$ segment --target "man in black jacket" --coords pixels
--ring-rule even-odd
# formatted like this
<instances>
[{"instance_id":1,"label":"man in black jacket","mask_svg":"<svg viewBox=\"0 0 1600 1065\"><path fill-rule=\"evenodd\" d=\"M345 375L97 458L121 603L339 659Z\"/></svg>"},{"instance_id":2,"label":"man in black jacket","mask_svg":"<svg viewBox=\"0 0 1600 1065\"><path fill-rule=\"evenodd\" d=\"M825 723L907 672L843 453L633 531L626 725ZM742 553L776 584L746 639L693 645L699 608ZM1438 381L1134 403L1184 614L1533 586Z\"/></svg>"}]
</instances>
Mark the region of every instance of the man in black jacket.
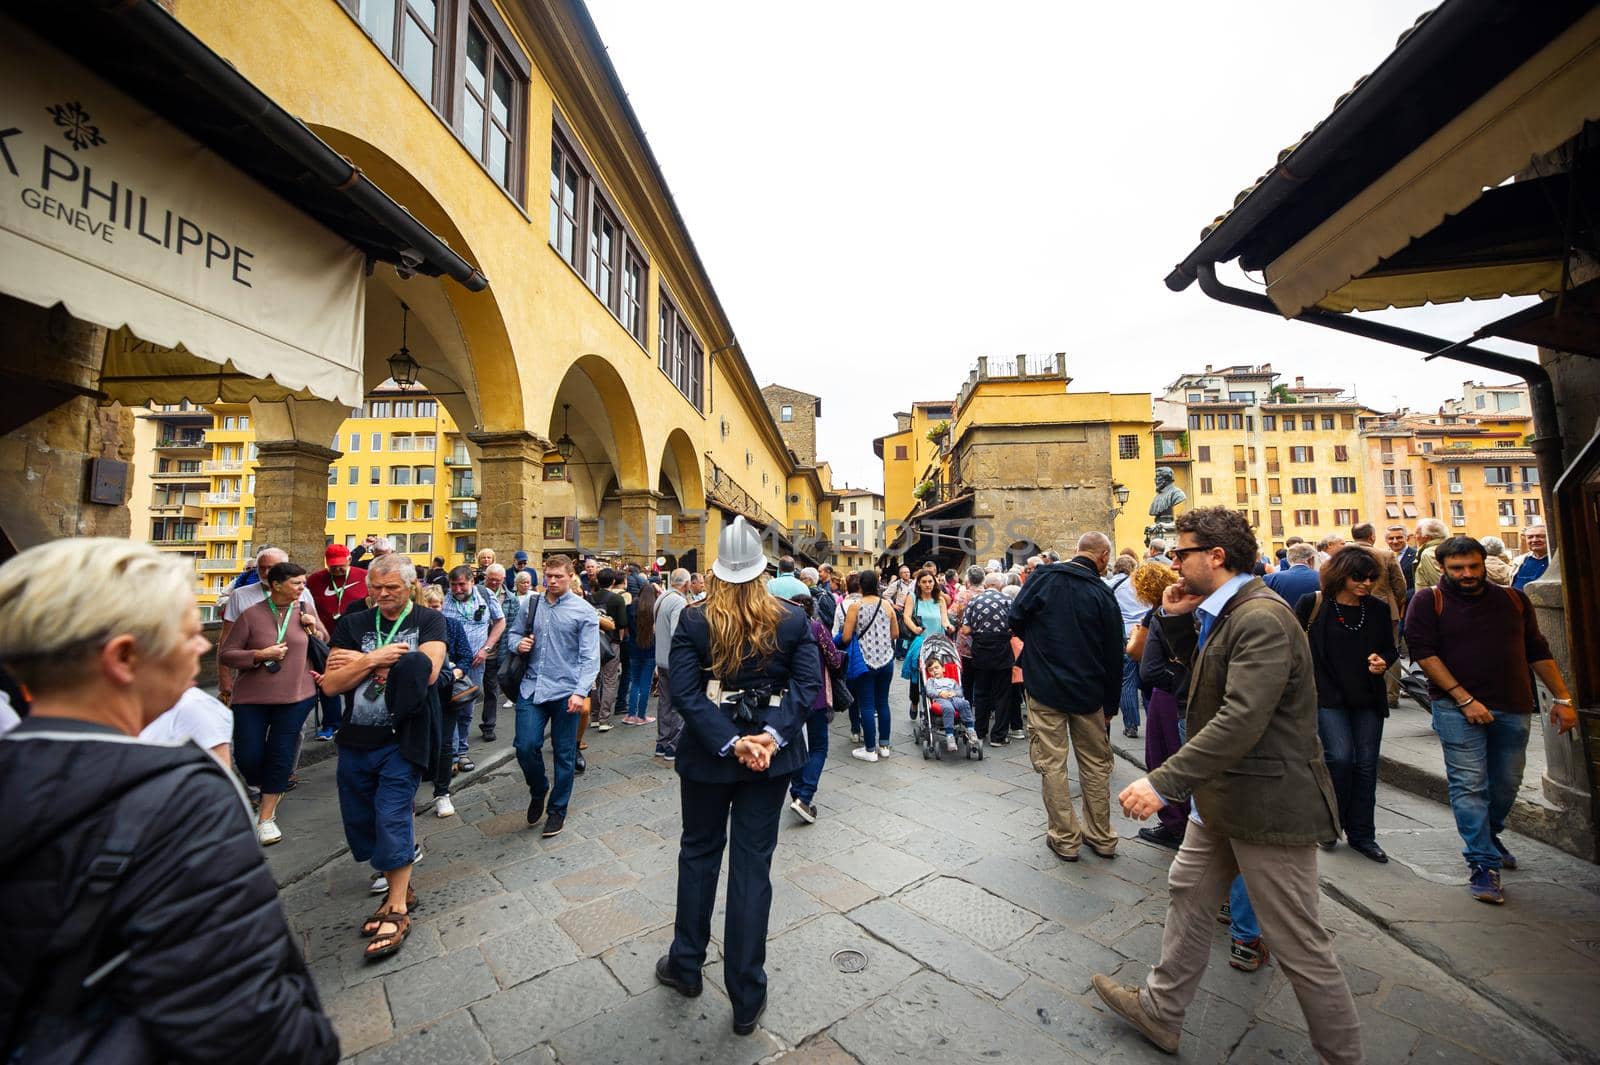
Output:
<instances>
[{"instance_id":1,"label":"man in black jacket","mask_svg":"<svg viewBox=\"0 0 1600 1065\"><path fill-rule=\"evenodd\" d=\"M0 808L6 811L0 850L0 1059L35 1060L29 1049L74 1061L248 1063L333 1063L340 1048L286 920L239 787L208 753L192 743L174 747L139 742L138 733L189 689L206 646L186 571L148 546L123 539L71 538L31 548L0 569L0 658L33 695L30 716L0 740ZM96 609L75 615L57 610L61 572L73 572L97 591ZM99 977L88 992L79 988L91 972Z\"/></svg>"},{"instance_id":2,"label":"man in black jacket","mask_svg":"<svg viewBox=\"0 0 1600 1065\"><path fill-rule=\"evenodd\" d=\"M1083 841L1099 856L1113 859L1118 838L1110 824L1111 755L1104 709L1120 705L1123 651L1123 627L1119 608L1100 576L1111 559L1111 543L1103 533L1089 532L1079 539L1075 556L1066 562L1036 566L1010 607L1010 628L1025 644L1020 661L1030 709L1030 759L1040 777L1048 821L1047 844L1063 861L1076 861ZM1085 823L1081 829L1073 811L1067 775L1069 740L1078 765Z\"/></svg>"}]
</instances>

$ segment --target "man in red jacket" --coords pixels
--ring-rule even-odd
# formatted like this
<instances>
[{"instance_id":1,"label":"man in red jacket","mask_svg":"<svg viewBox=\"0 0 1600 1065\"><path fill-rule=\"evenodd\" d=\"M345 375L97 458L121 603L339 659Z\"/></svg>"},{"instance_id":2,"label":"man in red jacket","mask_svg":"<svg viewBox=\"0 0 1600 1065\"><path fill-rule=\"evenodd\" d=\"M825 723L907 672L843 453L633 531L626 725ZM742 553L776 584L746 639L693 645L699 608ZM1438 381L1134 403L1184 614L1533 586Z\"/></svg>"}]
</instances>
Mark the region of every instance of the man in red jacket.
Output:
<instances>
[{"instance_id":1,"label":"man in red jacket","mask_svg":"<svg viewBox=\"0 0 1600 1065\"><path fill-rule=\"evenodd\" d=\"M351 564L351 550L336 542L325 549L325 568L307 575L306 586L326 631L332 633L343 614L367 609L366 569ZM319 726L317 740L332 740L342 719L342 697L318 692Z\"/></svg>"}]
</instances>

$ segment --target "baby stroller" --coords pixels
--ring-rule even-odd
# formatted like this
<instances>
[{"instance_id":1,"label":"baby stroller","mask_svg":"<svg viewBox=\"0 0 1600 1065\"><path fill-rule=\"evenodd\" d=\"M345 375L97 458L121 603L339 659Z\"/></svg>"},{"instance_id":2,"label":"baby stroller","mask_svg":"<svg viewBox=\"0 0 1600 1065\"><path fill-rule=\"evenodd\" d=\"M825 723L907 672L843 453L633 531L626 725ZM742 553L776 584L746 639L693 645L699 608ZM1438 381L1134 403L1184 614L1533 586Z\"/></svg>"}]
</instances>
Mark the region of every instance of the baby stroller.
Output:
<instances>
[{"instance_id":1,"label":"baby stroller","mask_svg":"<svg viewBox=\"0 0 1600 1065\"><path fill-rule=\"evenodd\" d=\"M961 696L961 669L960 658L952 641L942 633L929 633L922 640L918 658L918 683L915 689L915 699L912 709L915 737L925 759L942 758L945 751L944 722L938 699L930 695L928 676L931 665L943 679L953 682L956 696ZM959 749L967 759L983 759L982 741L974 741L958 718L955 724L955 734Z\"/></svg>"}]
</instances>

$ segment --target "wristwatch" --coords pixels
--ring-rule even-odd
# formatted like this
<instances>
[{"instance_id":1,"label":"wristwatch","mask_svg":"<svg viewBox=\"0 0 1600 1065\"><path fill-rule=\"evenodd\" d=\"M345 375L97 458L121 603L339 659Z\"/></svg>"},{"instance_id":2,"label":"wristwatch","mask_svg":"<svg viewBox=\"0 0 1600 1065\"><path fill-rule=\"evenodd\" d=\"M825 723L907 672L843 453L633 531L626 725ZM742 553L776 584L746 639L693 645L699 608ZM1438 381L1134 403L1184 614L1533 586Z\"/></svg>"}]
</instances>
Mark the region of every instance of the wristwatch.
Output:
<instances>
[{"instance_id":1,"label":"wristwatch","mask_svg":"<svg viewBox=\"0 0 1600 1065\"><path fill-rule=\"evenodd\" d=\"M1557 705L1564 705L1570 708L1573 704L1571 698L1556 698L1551 701Z\"/></svg>"}]
</instances>

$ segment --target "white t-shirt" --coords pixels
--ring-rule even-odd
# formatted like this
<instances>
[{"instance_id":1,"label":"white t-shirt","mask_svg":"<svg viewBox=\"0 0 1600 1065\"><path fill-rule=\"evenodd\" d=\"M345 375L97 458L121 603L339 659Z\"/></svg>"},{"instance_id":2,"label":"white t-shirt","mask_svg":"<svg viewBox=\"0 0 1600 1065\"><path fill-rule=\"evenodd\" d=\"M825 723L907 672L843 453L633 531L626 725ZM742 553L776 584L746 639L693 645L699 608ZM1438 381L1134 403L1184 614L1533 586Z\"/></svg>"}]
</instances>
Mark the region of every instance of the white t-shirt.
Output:
<instances>
[{"instance_id":1,"label":"white t-shirt","mask_svg":"<svg viewBox=\"0 0 1600 1065\"><path fill-rule=\"evenodd\" d=\"M192 740L208 751L220 744L232 742L233 714L230 708L200 688L192 686L174 706L153 720L139 735L141 741L163 745L178 745Z\"/></svg>"},{"instance_id":2,"label":"white t-shirt","mask_svg":"<svg viewBox=\"0 0 1600 1065\"><path fill-rule=\"evenodd\" d=\"M229 593L224 609L223 620L230 623L236 622L244 610L264 601L270 589L264 581L234 589ZM315 602L309 590L303 588L299 601L304 611L314 617L317 616Z\"/></svg>"}]
</instances>

